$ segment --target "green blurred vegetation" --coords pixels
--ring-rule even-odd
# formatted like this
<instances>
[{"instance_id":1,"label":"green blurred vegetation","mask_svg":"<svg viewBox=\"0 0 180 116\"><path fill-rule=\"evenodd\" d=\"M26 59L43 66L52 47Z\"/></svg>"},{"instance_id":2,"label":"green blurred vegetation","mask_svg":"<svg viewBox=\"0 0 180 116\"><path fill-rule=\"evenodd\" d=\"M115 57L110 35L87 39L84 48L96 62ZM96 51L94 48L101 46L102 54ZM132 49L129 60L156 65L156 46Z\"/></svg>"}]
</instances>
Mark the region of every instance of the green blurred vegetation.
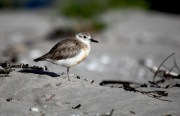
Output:
<instances>
[{"instance_id":1,"label":"green blurred vegetation","mask_svg":"<svg viewBox=\"0 0 180 116\"><path fill-rule=\"evenodd\" d=\"M109 9L113 9L130 8L135 8L148 9L149 7L149 2L148 4L147 0L66 0L64 4L61 7L60 5L60 10L64 15L72 17L85 18L92 18L100 13L101 13Z\"/></svg>"},{"instance_id":2,"label":"green blurred vegetation","mask_svg":"<svg viewBox=\"0 0 180 116\"><path fill-rule=\"evenodd\" d=\"M106 24L102 21L101 20L99 15L104 12L110 9L117 9L130 8L134 8L149 9L150 5L149 0L62 0L59 2L57 1L57 3L59 4L54 4L53 8L55 5L59 6L57 8L58 12L64 15L65 16L77 19L79 22L79 24L81 24L85 22L88 22L88 26L90 26L86 28L94 29L95 31L99 31L105 28L106 26ZM33 4L27 4L32 2L26 2L32 0L0 0L0 9L11 9L24 7L34 8L30 5L35 5L39 3L40 0L35 1L33 0ZM52 0L52 1L56 1L57 0Z\"/></svg>"},{"instance_id":3,"label":"green blurred vegetation","mask_svg":"<svg viewBox=\"0 0 180 116\"><path fill-rule=\"evenodd\" d=\"M100 5L102 4L97 0L88 0L90 1L84 0L85 1L81 0L82 1L76 0L69 0L65 1L65 5L64 3L63 5L60 10L61 10L64 15L72 17L85 18L89 18L98 13L104 9L104 5Z\"/></svg>"},{"instance_id":4,"label":"green blurred vegetation","mask_svg":"<svg viewBox=\"0 0 180 116\"><path fill-rule=\"evenodd\" d=\"M63 15L74 18L77 18L81 20L87 20L91 21L92 26L94 26L94 29L101 30L105 28L106 26L106 24L99 19L98 15L101 13L110 9L116 9L129 8L133 8L148 9L150 5L147 1L148 0L66 0L61 6L60 4L59 10Z\"/></svg>"},{"instance_id":5,"label":"green blurred vegetation","mask_svg":"<svg viewBox=\"0 0 180 116\"><path fill-rule=\"evenodd\" d=\"M106 26L107 25L103 22L98 20L93 20L92 23L92 28L95 28L93 30L99 31L103 30Z\"/></svg>"}]
</instances>

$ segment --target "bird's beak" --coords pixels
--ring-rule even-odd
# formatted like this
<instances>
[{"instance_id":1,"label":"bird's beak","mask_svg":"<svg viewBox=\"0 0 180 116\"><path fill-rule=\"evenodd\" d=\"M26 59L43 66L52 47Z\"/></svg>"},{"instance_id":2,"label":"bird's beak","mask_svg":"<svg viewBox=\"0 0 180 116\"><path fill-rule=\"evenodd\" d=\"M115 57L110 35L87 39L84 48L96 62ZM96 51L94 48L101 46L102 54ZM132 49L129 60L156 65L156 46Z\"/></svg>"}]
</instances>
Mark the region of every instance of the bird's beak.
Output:
<instances>
[{"instance_id":1,"label":"bird's beak","mask_svg":"<svg viewBox=\"0 0 180 116\"><path fill-rule=\"evenodd\" d=\"M91 39L89 40L92 42L99 43L97 40Z\"/></svg>"}]
</instances>

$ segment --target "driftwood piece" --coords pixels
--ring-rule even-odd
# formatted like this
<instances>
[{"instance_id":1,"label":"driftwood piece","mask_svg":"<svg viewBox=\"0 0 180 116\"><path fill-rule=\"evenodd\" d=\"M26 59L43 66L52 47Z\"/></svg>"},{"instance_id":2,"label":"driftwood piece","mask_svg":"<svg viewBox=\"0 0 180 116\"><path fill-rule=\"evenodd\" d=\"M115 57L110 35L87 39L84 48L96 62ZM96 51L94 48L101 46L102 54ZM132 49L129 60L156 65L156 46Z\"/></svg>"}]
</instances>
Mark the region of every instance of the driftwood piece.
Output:
<instances>
[{"instance_id":1,"label":"driftwood piece","mask_svg":"<svg viewBox=\"0 0 180 116\"><path fill-rule=\"evenodd\" d=\"M147 67L154 73L156 73L156 75L163 79L167 80L168 79L180 79L180 74L177 73L172 71L173 70L165 70L157 69L159 68L155 66L153 67Z\"/></svg>"},{"instance_id":2,"label":"driftwood piece","mask_svg":"<svg viewBox=\"0 0 180 116\"><path fill-rule=\"evenodd\" d=\"M158 70L154 73L153 82L155 81L155 78L159 70L164 63L165 61L166 63L166 59L167 60L172 56L176 54L174 53L172 53L172 54L168 56L168 57L164 59L157 69Z\"/></svg>"}]
</instances>

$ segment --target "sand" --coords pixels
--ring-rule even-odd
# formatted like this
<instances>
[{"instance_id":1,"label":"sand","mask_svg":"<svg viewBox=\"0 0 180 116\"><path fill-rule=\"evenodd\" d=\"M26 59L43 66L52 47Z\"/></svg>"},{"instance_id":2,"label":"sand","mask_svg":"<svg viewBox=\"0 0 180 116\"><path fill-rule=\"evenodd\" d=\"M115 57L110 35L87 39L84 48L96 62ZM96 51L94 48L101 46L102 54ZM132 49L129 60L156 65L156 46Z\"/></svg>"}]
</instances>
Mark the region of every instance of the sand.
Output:
<instances>
[{"instance_id":1,"label":"sand","mask_svg":"<svg viewBox=\"0 0 180 116\"><path fill-rule=\"evenodd\" d=\"M110 80L129 81L148 84L148 81L152 81L153 73L149 71L146 67L142 66L142 62L148 65L154 65L158 66L167 56L174 52L178 65L180 56L179 52L180 44L179 34L180 24L180 17L171 15L157 13L127 10L119 12L120 11L106 13L101 17L109 24L109 28L98 34L94 35L94 38L101 42L98 44L92 44L91 52L88 58L83 62L77 66L70 69L70 73L76 75L71 76L70 82L64 76L60 76L66 69L62 67L53 65L45 62L34 63L32 59L46 52L59 40L49 41L44 38L49 29L49 25L53 22L49 22L48 17L41 14L20 12L15 15L11 13L0 13L0 24L3 24L3 28L0 29L0 48L2 52L9 44L8 41L4 41L9 37L7 33L20 33L30 44L27 48L26 52L20 55L20 62L43 67L46 65L49 71L44 73L38 72L19 71L20 69L16 69L6 77L0 74L0 116L72 116L92 116L107 115L114 109L112 116L163 116L167 115L178 116L180 113L180 99L179 101L180 92L179 87L164 88L148 87L136 88L141 91L154 91L156 90L168 92L168 97L162 97L161 100L136 92L124 90L122 87L114 87L100 86L99 83L103 80ZM178 79L174 80L169 80L161 86L166 86L167 84L174 85L180 83ZM166 64L170 69L173 65L173 57ZM40 33L31 30L36 30L43 29ZM80 79L76 78L78 74ZM26 23L30 21L30 25ZM32 32L29 35L28 31ZM27 30L25 33L23 29ZM175 72L179 73L176 69ZM11 27L9 24L11 21Z\"/></svg>"},{"instance_id":2,"label":"sand","mask_svg":"<svg viewBox=\"0 0 180 116\"><path fill-rule=\"evenodd\" d=\"M174 115L178 115L180 112L179 110L180 104L179 96L180 92L179 88L173 88L164 90L169 93L168 97L162 98L173 102L171 102L158 100L139 93L126 91L121 88L114 88L99 86L96 82L91 84L91 80L87 81L71 77L71 82L66 81L68 80L60 77L56 78L50 76L44 75L32 74L24 73L14 72L8 77L0 77L0 88L1 96L0 103L0 111L2 116L13 115L13 116L34 115L58 116L79 115L83 115L92 116L98 114L104 114L109 113L113 108L114 110L113 116L117 115L123 115L127 116L136 115L145 115L149 116L154 115L165 115L169 114ZM77 110L72 108L80 104L82 105ZM38 111L31 111L31 108L38 108ZM147 90L155 90L157 89L148 88ZM159 90L163 89L158 89Z\"/></svg>"}]
</instances>

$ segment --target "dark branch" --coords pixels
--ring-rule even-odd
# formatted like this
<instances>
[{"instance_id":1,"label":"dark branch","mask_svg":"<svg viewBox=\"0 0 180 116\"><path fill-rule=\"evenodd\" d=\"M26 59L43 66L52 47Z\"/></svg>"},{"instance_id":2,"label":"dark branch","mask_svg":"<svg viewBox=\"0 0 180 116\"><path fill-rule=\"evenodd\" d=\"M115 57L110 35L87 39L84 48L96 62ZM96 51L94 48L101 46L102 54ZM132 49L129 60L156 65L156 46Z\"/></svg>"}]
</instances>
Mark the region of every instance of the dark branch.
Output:
<instances>
[{"instance_id":1,"label":"dark branch","mask_svg":"<svg viewBox=\"0 0 180 116\"><path fill-rule=\"evenodd\" d=\"M165 61L166 63L166 59L167 60L175 54L176 53L172 53L172 54L168 56L168 57L164 59L162 63L159 65L158 69L155 73L153 79L153 83L154 81L156 76L159 70L164 63Z\"/></svg>"}]
</instances>

